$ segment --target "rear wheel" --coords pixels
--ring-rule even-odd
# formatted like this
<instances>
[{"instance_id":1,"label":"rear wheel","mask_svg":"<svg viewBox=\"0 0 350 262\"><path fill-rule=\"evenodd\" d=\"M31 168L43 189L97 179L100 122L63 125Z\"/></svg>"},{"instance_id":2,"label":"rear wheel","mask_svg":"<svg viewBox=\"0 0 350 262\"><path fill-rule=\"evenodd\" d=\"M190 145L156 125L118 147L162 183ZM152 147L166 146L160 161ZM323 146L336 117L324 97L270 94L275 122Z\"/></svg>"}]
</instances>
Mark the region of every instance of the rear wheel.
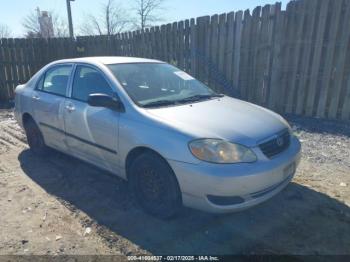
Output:
<instances>
[{"instance_id":1,"label":"rear wheel","mask_svg":"<svg viewBox=\"0 0 350 262\"><path fill-rule=\"evenodd\" d=\"M182 205L181 193L175 175L165 160L156 154L151 152L147 152L139 156L133 161L129 170L129 182L132 190L137 201L144 210L148 213L159 218L166 219L174 216L178 212Z\"/></svg>"},{"instance_id":2,"label":"rear wheel","mask_svg":"<svg viewBox=\"0 0 350 262\"><path fill-rule=\"evenodd\" d=\"M45 144L42 133L41 132L36 123L31 119L29 119L25 122L24 127L30 149L32 150L32 152L38 155L42 155L42 156L48 153L48 148Z\"/></svg>"}]
</instances>

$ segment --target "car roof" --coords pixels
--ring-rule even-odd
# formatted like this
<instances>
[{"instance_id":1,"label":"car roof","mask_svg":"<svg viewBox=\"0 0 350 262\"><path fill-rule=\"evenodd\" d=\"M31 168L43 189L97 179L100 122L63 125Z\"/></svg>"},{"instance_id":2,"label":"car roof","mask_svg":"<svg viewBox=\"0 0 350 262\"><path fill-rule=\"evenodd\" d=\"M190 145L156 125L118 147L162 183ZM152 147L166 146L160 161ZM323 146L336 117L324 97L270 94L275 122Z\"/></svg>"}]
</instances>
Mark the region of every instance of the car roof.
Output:
<instances>
[{"instance_id":1,"label":"car roof","mask_svg":"<svg viewBox=\"0 0 350 262\"><path fill-rule=\"evenodd\" d=\"M142 58L134 57L113 56L102 56L100 57L88 57L76 58L60 60L53 62L56 63L80 63L101 64L108 65L111 64L132 63L163 63L162 61L151 59Z\"/></svg>"}]
</instances>

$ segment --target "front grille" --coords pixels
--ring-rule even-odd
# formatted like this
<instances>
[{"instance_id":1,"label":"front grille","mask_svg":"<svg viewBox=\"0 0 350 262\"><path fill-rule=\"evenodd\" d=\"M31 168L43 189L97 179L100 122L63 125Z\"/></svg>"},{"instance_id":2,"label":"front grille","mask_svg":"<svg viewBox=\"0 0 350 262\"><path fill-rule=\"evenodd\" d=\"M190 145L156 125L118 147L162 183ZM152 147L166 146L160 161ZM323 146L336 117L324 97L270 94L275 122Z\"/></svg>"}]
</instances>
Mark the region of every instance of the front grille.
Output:
<instances>
[{"instance_id":1,"label":"front grille","mask_svg":"<svg viewBox=\"0 0 350 262\"><path fill-rule=\"evenodd\" d=\"M264 154L269 158L271 158L281 153L289 147L290 143L290 134L288 130L284 130L284 131L278 134L273 138L259 145L259 147Z\"/></svg>"}]
</instances>

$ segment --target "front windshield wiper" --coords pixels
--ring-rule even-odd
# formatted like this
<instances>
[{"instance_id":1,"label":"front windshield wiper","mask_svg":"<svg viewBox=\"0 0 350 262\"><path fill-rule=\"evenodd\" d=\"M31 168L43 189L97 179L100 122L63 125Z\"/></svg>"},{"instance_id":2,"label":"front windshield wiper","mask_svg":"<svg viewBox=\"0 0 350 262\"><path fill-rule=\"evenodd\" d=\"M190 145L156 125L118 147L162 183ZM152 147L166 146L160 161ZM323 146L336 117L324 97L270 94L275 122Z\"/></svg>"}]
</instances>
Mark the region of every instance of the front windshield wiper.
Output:
<instances>
[{"instance_id":1,"label":"front windshield wiper","mask_svg":"<svg viewBox=\"0 0 350 262\"><path fill-rule=\"evenodd\" d=\"M177 103L176 101L168 100L157 100L159 101L155 101L147 103L141 106L148 108L162 106L173 105Z\"/></svg>"},{"instance_id":2,"label":"front windshield wiper","mask_svg":"<svg viewBox=\"0 0 350 262\"><path fill-rule=\"evenodd\" d=\"M222 97L225 95L221 94L212 94L208 95L195 95L185 98L184 98L180 100L177 101L181 103L184 102L191 102L203 100L212 98L217 97Z\"/></svg>"}]
</instances>

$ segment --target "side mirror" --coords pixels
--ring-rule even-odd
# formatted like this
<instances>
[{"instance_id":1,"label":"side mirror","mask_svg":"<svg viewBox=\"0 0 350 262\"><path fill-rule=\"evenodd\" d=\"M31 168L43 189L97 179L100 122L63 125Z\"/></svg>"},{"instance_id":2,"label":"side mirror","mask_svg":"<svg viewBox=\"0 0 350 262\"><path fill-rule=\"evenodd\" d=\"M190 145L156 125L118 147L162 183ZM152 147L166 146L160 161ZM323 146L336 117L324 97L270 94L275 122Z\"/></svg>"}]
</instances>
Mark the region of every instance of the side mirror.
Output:
<instances>
[{"instance_id":1,"label":"side mirror","mask_svg":"<svg viewBox=\"0 0 350 262\"><path fill-rule=\"evenodd\" d=\"M124 106L121 101L117 98L115 98L105 94L90 94L88 98L87 102L90 106L97 107L102 107L121 112L125 111Z\"/></svg>"}]
</instances>

